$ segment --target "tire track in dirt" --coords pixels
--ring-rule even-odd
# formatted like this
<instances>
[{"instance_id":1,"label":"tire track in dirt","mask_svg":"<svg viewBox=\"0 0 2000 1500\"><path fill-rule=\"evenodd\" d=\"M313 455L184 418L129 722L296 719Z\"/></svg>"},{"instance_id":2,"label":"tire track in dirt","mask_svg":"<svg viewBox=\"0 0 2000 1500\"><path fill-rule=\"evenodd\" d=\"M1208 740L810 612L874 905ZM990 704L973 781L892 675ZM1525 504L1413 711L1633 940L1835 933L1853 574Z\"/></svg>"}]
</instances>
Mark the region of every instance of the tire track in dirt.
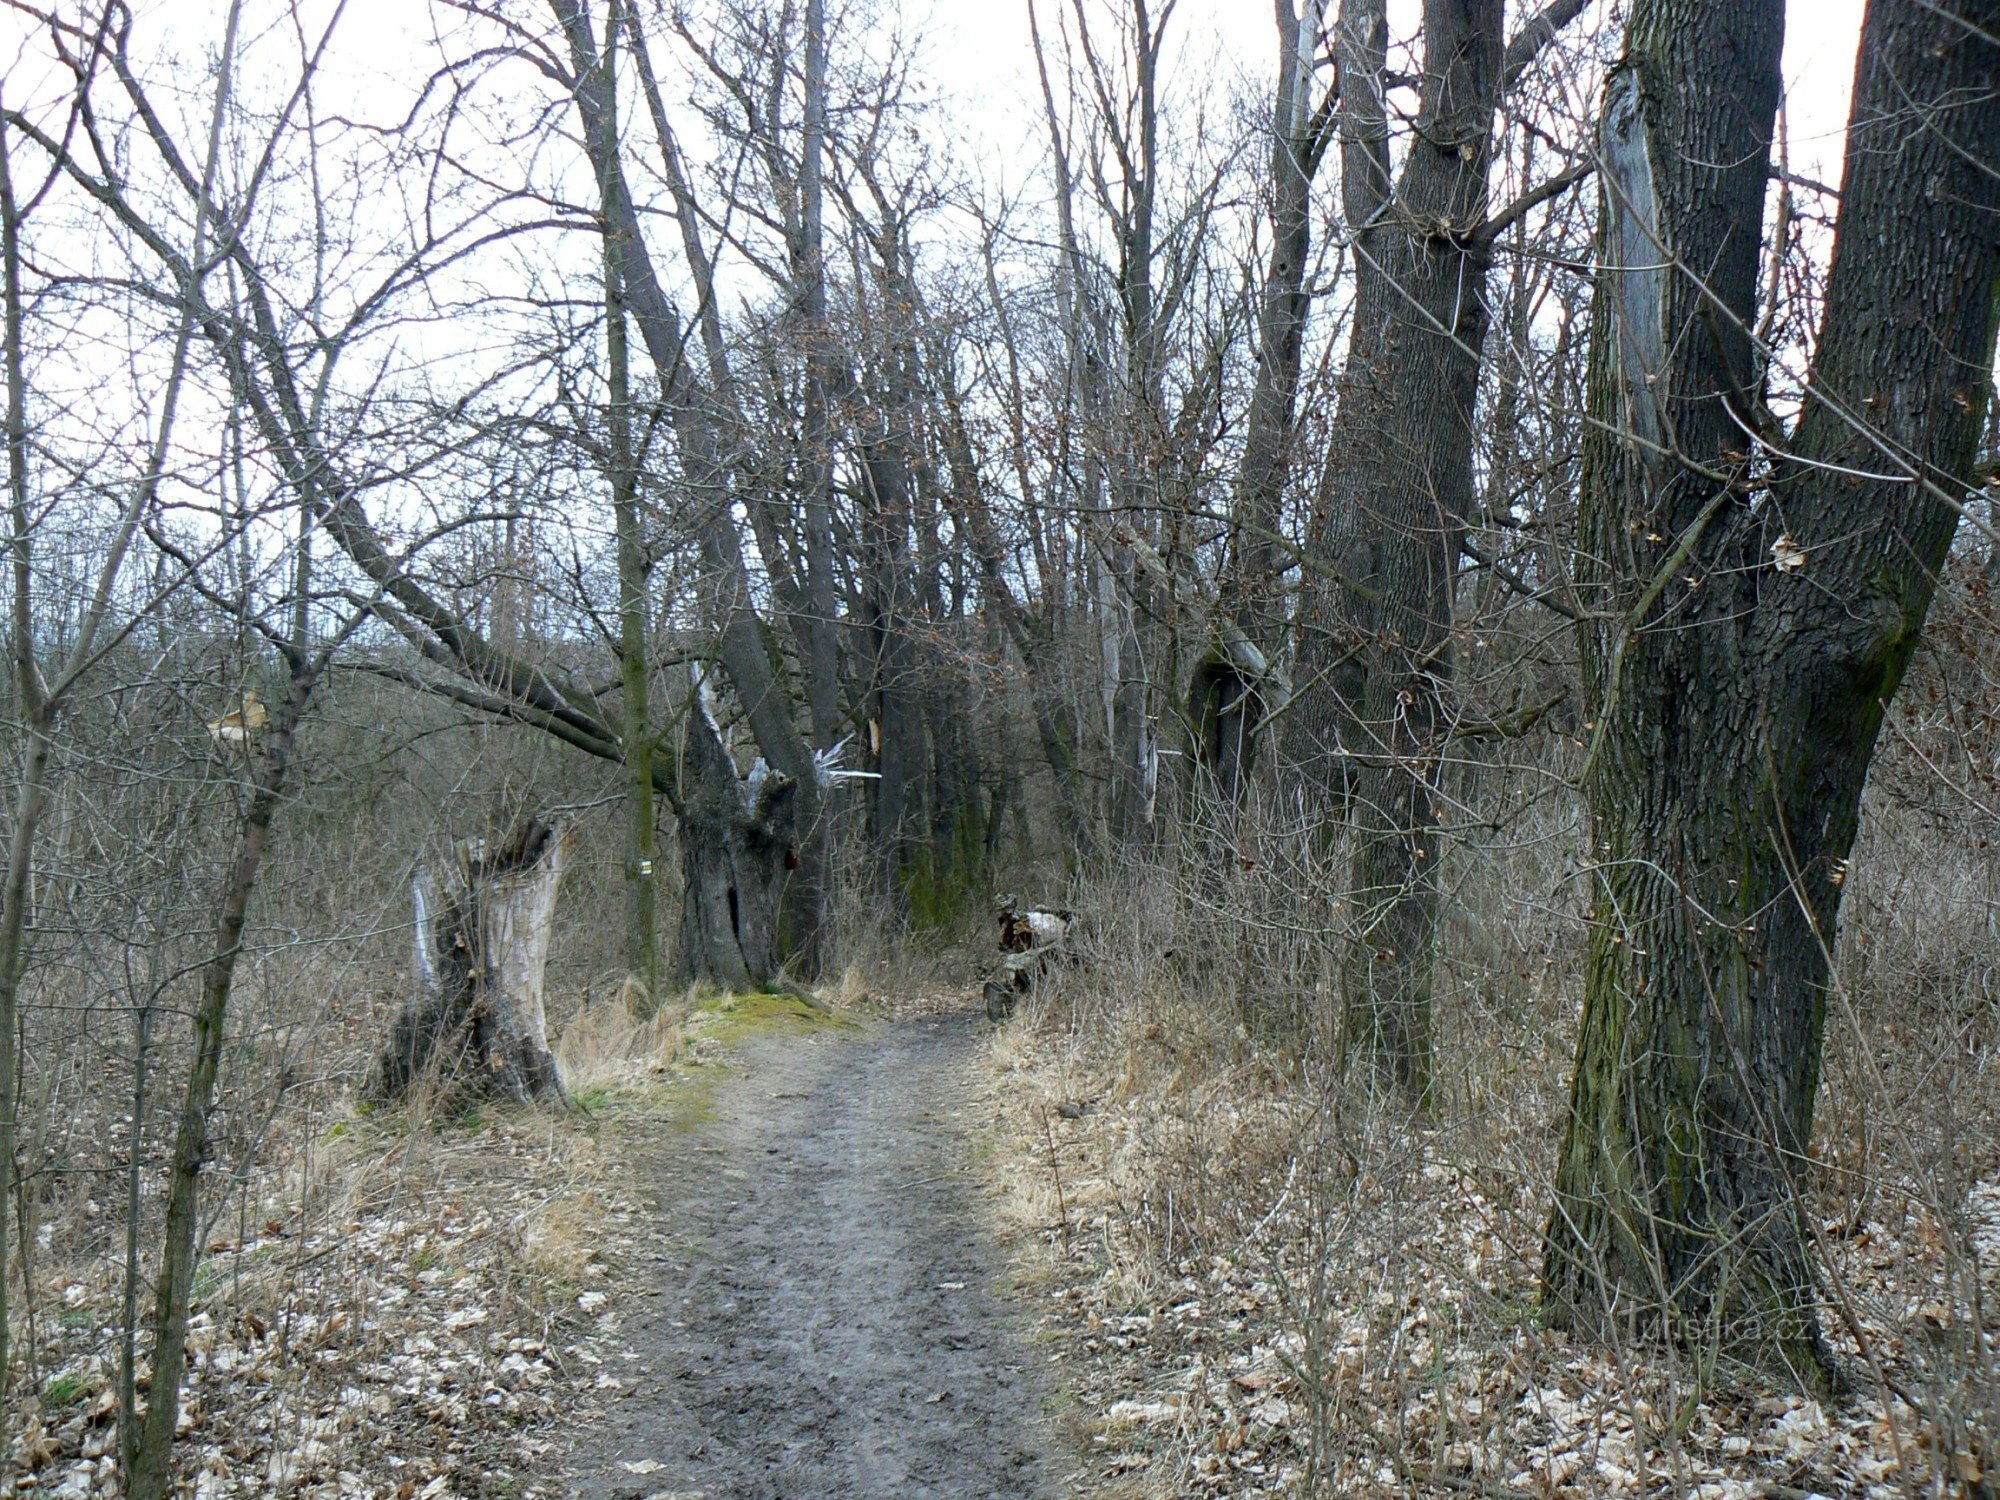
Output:
<instances>
[{"instance_id":1,"label":"tire track in dirt","mask_svg":"<svg viewBox=\"0 0 2000 1500\"><path fill-rule=\"evenodd\" d=\"M994 1286L1001 1266L969 1166L963 1114L974 1097L967 1067L979 1033L971 1015L939 1015L862 1028L750 1037L731 1057L743 1076L719 1086L713 1118L671 1145L652 1182L666 1251L627 1314L615 1343L639 1357L608 1366L637 1384L567 1440L559 1470L570 1492L594 1500L846 1500L850 1497L949 1497L953 1500L1022 1500L1056 1493L1057 1467L1038 1364L1020 1313Z\"/></svg>"}]
</instances>

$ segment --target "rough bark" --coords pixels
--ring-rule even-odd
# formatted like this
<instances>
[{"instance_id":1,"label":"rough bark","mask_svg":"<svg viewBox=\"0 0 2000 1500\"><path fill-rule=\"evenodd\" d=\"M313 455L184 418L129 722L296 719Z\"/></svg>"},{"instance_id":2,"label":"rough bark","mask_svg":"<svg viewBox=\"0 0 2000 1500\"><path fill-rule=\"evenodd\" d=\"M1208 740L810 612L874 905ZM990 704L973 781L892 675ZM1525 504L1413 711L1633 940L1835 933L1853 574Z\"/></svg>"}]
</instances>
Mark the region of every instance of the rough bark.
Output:
<instances>
[{"instance_id":1,"label":"rough bark","mask_svg":"<svg viewBox=\"0 0 2000 1500\"><path fill-rule=\"evenodd\" d=\"M1283 581L1289 563L1280 539L1283 498L1290 466L1296 399L1310 299L1304 280L1311 249L1311 188L1327 144L1335 92L1316 110L1311 90L1325 0L1275 0L1280 40L1280 70L1271 122L1270 203L1271 249L1259 303L1256 364L1232 506L1232 545L1221 589L1226 636L1198 669L1191 703L1198 755L1226 808L1238 804L1252 769L1260 724L1269 712L1267 678L1287 624Z\"/></svg>"},{"instance_id":2,"label":"rough bark","mask_svg":"<svg viewBox=\"0 0 2000 1500\"><path fill-rule=\"evenodd\" d=\"M453 1093L504 1097L520 1103L567 1099L546 1034L543 980L557 898L573 835L569 828L527 817L496 843L472 840L456 848L434 898L423 876L415 886L417 960L414 990L377 1057L365 1093L376 1100L404 1100L433 1073L441 1087Z\"/></svg>"},{"instance_id":3,"label":"rough bark","mask_svg":"<svg viewBox=\"0 0 2000 1500\"><path fill-rule=\"evenodd\" d=\"M1438 901L1436 782L1449 727L1446 708L1458 562L1474 506L1474 411L1489 312L1486 288L1497 221L1487 218L1494 123L1503 90L1582 7L1558 0L1532 18L1511 45L1503 45L1504 6L1496 0L1427 0L1418 112L1407 157L1390 192L1384 88L1385 15L1377 0L1353 0L1340 15L1342 185L1355 265L1353 325L1330 442L1334 455L1309 533L1288 744L1321 818L1347 809L1357 834L1349 888L1355 931L1346 978L1343 1029L1350 1052L1407 1102L1422 1106L1431 1086L1431 997Z\"/></svg>"},{"instance_id":4,"label":"rough bark","mask_svg":"<svg viewBox=\"0 0 2000 1500\"><path fill-rule=\"evenodd\" d=\"M733 990L765 987L778 981L793 950L788 925L787 893L798 862L796 821L797 789L791 779L775 771L740 779L728 754L706 694L697 681L683 725L688 789L681 822L683 904L679 949L680 978Z\"/></svg>"},{"instance_id":5,"label":"rough bark","mask_svg":"<svg viewBox=\"0 0 2000 1500\"><path fill-rule=\"evenodd\" d=\"M1731 7L1639 0L1625 58L1607 86L1602 148L1606 182L1582 508L1585 601L1599 622L1583 638L1597 726L1585 780L1597 863L1583 1023L1546 1250L1543 1298L1553 1323L1602 1335L1639 1327L1787 1366L1811 1386L1827 1382L1802 1204L1839 899L1874 741L1922 626L1971 478L1990 382L2000 278L2000 100L2000 4L1982 0L1943 7L1873 0L1863 26L1836 243L1806 407L1788 443L1750 389L1759 237L1781 44L1779 0ZM1749 430L1772 450L1772 484L1760 493Z\"/></svg>"},{"instance_id":6,"label":"rough bark","mask_svg":"<svg viewBox=\"0 0 2000 1500\"><path fill-rule=\"evenodd\" d=\"M1406 1098L1421 1104L1430 1087L1432 953L1437 909L1435 784L1444 735L1443 684L1447 680L1459 544L1473 508L1473 411L1488 313L1484 291L1491 250L1484 234L1493 128L1503 69L1503 7L1498 0L1429 0L1425 8L1425 59L1414 139L1394 190L1353 233L1362 276L1332 443L1340 456L1336 481L1314 539L1336 570L1318 589L1301 637L1300 673L1313 679L1295 710L1310 775L1324 789L1351 787L1358 840L1349 889L1357 930L1348 974L1344 1029L1351 1051ZM1372 167L1373 114L1357 130L1356 154Z\"/></svg>"},{"instance_id":7,"label":"rough bark","mask_svg":"<svg viewBox=\"0 0 2000 1500\"><path fill-rule=\"evenodd\" d=\"M1527 20L1497 60L1490 55L1503 20L1492 6L1427 1L1424 12L1425 61L1416 138L1399 180L1392 182L1387 104L1387 18L1385 0L1342 0L1334 31L1339 93L1334 119L1341 165L1342 213L1350 243L1353 310L1326 467L1307 530L1297 626L1296 684L1285 710L1284 745L1324 816L1343 811L1355 791L1356 757L1381 749L1380 725L1368 722L1364 700L1379 638L1412 603L1384 603L1383 558L1410 543L1432 555L1464 534L1463 491L1469 491L1474 442L1467 417L1488 311L1485 290L1492 230L1470 215L1484 200L1484 173L1490 168L1493 115L1504 95L1584 7L1584 0L1554 0ZM1449 159L1449 142L1484 154ZM1440 609L1434 600L1416 608L1434 618Z\"/></svg>"}]
</instances>

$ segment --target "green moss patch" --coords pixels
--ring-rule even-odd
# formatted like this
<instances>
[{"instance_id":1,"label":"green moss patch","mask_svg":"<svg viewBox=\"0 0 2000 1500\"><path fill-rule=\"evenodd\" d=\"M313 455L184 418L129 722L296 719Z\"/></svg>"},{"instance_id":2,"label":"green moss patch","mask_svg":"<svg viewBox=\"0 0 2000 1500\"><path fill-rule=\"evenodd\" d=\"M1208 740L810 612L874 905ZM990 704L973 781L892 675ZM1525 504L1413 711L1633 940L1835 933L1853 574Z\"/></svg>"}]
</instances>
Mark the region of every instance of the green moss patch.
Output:
<instances>
[{"instance_id":1,"label":"green moss patch","mask_svg":"<svg viewBox=\"0 0 2000 1500\"><path fill-rule=\"evenodd\" d=\"M710 1038L725 1045L759 1033L804 1034L827 1029L858 1029L859 1023L852 1018L790 992L728 992L701 1001L689 1019L688 1029L691 1035Z\"/></svg>"}]
</instances>

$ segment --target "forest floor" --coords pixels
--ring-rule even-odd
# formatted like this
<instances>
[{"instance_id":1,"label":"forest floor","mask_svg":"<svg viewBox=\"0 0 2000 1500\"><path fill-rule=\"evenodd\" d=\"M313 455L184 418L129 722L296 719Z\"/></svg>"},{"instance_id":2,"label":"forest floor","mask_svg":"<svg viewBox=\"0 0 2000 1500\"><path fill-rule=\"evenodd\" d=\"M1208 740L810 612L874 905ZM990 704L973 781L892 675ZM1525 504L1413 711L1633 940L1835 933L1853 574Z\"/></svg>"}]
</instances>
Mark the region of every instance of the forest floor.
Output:
<instances>
[{"instance_id":1,"label":"forest floor","mask_svg":"<svg viewBox=\"0 0 2000 1500\"><path fill-rule=\"evenodd\" d=\"M212 1230L184 1408L180 1493L204 1500L284 1494L307 1500L851 1500L881 1496L1103 1500L1480 1494L1517 1500L1686 1495L1706 1500L1990 1494L1989 1381L1971 1376L2000 1305L2000 1178L1984 1145L1965 1222L1941 1218L1889 1175L1833 1247L1833 1269L1896 1398L1869 1384L1825 1408L1771 1380L1686 1370L1640 1351L1592 1352L1539 1327L1532 1300L1551 1102L1531 1089L1461 1130L1337 1135L1323 1101L1214 1024L1213 1007L1076 1027L1051 1005L993 1032L971 993L935 986L918 997L831 1009L782 995L713 996L640 1019L620 1005L585 1006L558 1043L578 1112L368 1113L337 1097L303 1120ZM31 1396L0 1460L0 1492L83 1500L116 1494L113 1448L120 1261L100 1243L47 1249Z\"/></svg>"},{"instance_id":2,"label":"forest floor","mask_svg":"<svg viewBox=\"0 0 2000 1500\"><path fill-rule=\"evenodd\" d=\"M882 1021L817 1017L801 1008L795 1019L764 1017L718 1038L730 1075L715 1084L706 1118L662 1140L637 1172L656 1213L657 1237L649 1263L620 1290L625 1312L598 1334L608 1372L549 1459L548 1472L564 1492L595 1500L777 1500L781 1497L944 1497L1000 1500L1056 1494L1065 1465L1047 1353L1005 1285L1006 1261L988 1228L995 1218L980 1167L978 1064L986 1044L981 1023L967 1010L931 1007Z\"/></svg>"},{"instance_id":3,"label":"forest floor","mask_svg":"<svg viewBox=\"0 0 2000 1500\"><path fill-rule=\"evenodd\" d=\"M417 1112L368 1113L340 1100L298 1126L215 1231L191 1343L177 1493L205 1500L284 1494L307 1500L556 1500L836 1500L873 1496L1013 1500L1070 1493L1083 1436L1067 1429L1061 1320L1012 1285L995 1164L1005 1156L986 1028L968 995L830 1010L783 995L713 996L645 1021L603 1004L572 1019L558 1046L580 1110L564 1114L473 1109L435 1121ZM91 1500L117 1493L113 1448L120 1262L102 1246L83 1245L46 1270L31 1396L0 1454L0 1492Z\"/></svg>"}]
</instances>

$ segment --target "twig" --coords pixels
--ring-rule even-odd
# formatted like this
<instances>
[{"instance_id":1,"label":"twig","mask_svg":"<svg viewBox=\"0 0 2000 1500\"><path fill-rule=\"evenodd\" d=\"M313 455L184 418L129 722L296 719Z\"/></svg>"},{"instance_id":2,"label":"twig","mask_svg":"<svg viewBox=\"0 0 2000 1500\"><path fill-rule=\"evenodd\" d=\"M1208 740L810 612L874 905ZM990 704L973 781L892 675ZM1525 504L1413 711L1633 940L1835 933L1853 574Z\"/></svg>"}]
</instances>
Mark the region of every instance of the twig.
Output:
<instances>
[{"instance_id":1,"label":"twig","mask_svg":"<svg viewBox=\"0 0 2000 1500\"><path fill-rule=\"evenodd\" d=\"M1038 1106L1048 1148L1059 1209L1061 1232L1065 1257L1070 1254L1071 1245L1066 1200L1060 1174L1059 1159L1046 1107Z\"/></svg>"}]
</instances>

